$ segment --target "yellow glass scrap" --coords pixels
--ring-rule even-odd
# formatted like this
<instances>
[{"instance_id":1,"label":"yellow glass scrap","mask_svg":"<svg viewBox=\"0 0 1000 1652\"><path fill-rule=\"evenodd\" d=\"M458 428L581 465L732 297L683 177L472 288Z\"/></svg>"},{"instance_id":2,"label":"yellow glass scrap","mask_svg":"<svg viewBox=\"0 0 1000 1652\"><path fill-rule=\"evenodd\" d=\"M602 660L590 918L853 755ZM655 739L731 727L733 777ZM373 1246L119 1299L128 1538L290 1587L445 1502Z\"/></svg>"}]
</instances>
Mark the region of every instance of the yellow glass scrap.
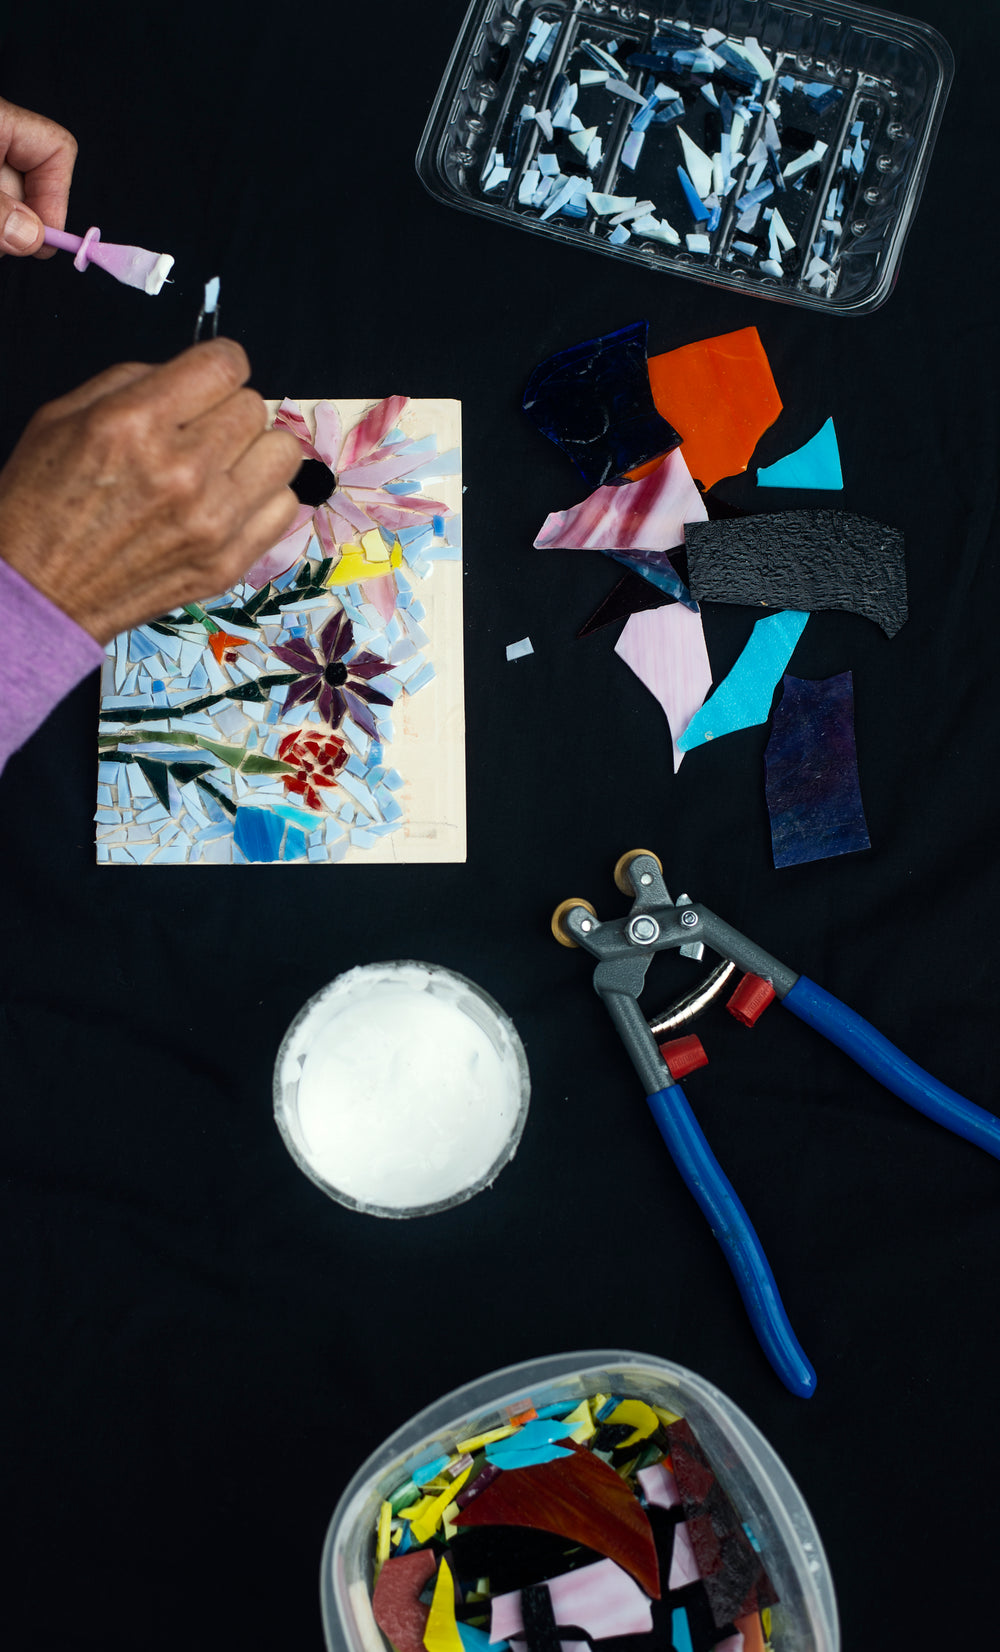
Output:
<instances>
[{"instance_id":1,"label":"yellow glass scrap","mask_svg":"<svg viewBox=\"0 0 1000 1652\"><path fill-rule=\"evenodd\" d=\"M391 1549L391 1533L392 1511L391 1504L387 1501L383 1501L380 1507L378 1519L376 1539L376 1573L389 1557Z\"/></svg>"},{"instance_id":2,"label":"yellow glass scrap","mask_svg":"<svg viewBox=\"0 0 1000 1652\"><path fill-rule=\"evenodd\" d=\"M387 562L390 557L390 548L387 544L379 528L373 528L362 535L360 543L367 559L373 562Z\"/></svg>"},{"instance_id":3,"label":"yellow glass scrap","mask_svg":"<svg viewBox=\"0 0 1000 1652\"><path fill-rule=\"evenodd\" d=\"M681 1415L663 1407L655 1405L651 1407L660 1422L666 1426L668 1426L681 1420Z\"/></svg>"},{"instance_id":4,"label":"yellow glass scrap","mask_svg":"<svg viewBox=\"0 0 1000 1652\"><path fill-rule=\"evenodd\" d=\"M563 1419L563 1424L567 1431L567 1435L580 1445L594 1436L596 1430L587 1401L583 1401Z\"/></svg>"},{"instance_id":5,"label":"yellow glass scrap","mask_svg":"<svg viewBox=\"0 0 1000 1652\"><path fill-rule=\"evenodd\" d=\"M410 1521L413 1541L419 1544L427 1541L437 1529L446 1508L452 1503L471 1472L471 1468L465 1470L447 1485L446 1489L435 1497L423 1501L430 1505L424 1508Z\"/></svg>"},{"instance_id":6,"label":"yellow glass scrap","mask_svg":"<svg viewBox=\"0 0 1000 1652\"><path fill-rule=\"evenodd\" d=\"M508 1424L462 1441L456 1445L455 1450L458 1454L468 1454L476 1451L490 1443L506 1438L518 1431L515 1424Z\"/></svg>"},{"instance_id":7,"label":"yellow glass scrap","mask_svg":"<svg viewBox=\"0 0 1000 1652\"><path fill-rule=\"evenodd\" d=\"M463 1652L463 1644L457 1628L455 1609L455 1591L451 1572L446 1559L442 1558L439 1564L434 1590L423 1638L423 1643L428 1652Z\"/></svg>"},{"instance_id":8,"label":"yellow glass scrap","mask_svg":"<svg viewBox=\"0 0 1000 1652\"><path fill-rule=\"evenodd\" d=\"M626 1447L632 1445L654 1433L660 1425L660 1419L654 1409L645 1402L637 1399L624 1399L605 1420L612 1424L631 1424L633 1432L621 1442L621 1446Z\"/></svg>"},{"instance_id":9,"label":"yellow glass scrap","mask_svg":"<svg viewBox=\"0 0 1000 1652\"><path fill-rule=\"evenodd\" d=\"M340 559L330 571L326 583L328 587L344 586L383 576L402 565L403 555L401 543L396 539L391 548L386 547L378 530L372 530L364 535L360 544L344 544ZM370 554L365 542L376 537L383 555Z\"/></svg>"}]
</instances>

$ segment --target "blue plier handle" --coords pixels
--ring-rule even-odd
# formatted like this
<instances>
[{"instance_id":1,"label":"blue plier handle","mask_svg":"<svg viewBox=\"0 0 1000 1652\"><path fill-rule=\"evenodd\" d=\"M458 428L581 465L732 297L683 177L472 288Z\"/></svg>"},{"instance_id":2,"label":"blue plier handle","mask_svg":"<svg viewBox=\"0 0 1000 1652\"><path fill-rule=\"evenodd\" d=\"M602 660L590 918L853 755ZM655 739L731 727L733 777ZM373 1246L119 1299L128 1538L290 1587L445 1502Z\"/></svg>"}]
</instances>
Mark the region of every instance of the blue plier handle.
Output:
<instances>
[{"instance_id":1,"label":"blue plier handle","mask_svg":"<svg viewBox=\"0 0 1000 1652\"><path fill-rule=\"evenodd\" d=\"M1000 1120L932 1077L895 1047L860 1016L805 977L797 974L701 905L681 897L676 905L666 891L659 859L649 851L635 850L620 858L614 880L634 900L626 917L601 922L588 902L572 899L561 903L553 917L553 932L563 944L581 946L598 960L593 984L607 1007L645 1087L654 1120L682 1176L722 1246L761 1346L779 1377L793 1394L808 1398L816 1387L816 1376L791 1327L765 1253L745 1209L715 1157L683 1093L660 1052L658 1033L682 1025L716 998L736 968L768 984L785 1007L837 1045L880 1082L915 1108L1000 1159ZM678 949L699 954L706 945L724 960L703 991L687 995L675 1012L648 1023L638 1003L649 964L656 951Z\"/></svg>"}]
</instances>

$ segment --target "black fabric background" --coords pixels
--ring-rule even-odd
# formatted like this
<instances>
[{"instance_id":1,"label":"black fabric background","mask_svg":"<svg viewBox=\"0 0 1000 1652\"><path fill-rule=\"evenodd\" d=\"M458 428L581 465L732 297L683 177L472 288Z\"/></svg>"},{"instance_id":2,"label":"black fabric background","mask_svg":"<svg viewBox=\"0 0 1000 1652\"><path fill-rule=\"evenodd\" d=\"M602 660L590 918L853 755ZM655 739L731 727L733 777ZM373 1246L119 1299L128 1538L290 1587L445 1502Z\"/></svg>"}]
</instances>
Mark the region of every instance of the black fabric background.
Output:
<instances>
[{"instance_id":1,"label":"black fabric background","mask_svg":"<svg viewBox=\"0 0 1000 1652\"><path fill-rule=\"evenodd\" d=\"M723 1257L658 1141L625 1053L592 995L586 958L551 942L550 909L569 893L620 911L609 871L624 848L654 847L673 891L686 890L862 1012L917 1060L986 1107L998 1106L994 1029L1000 892L996 871L997 359L993 188L998 11L963 0L913 0L955 48L958 75L895 293L876 315L842 321L639 271L440 207L416 179L412 157L464 8L459 1L257 8L32 0L8 24L0 70L4 95L64 122L81 142L69 224L176 254L176 280L155 302L59 258L0 266L0 453L7 454L33 408L119 358L161 360L188 344L205 279L220 273L225 329L245 344L264 395L456 395L464 403L469 860L463 867L98 871L92 848L96 677L82 685L11 762L0 784L0 1164L0 1399L5 1525L0 1637L17 1652L322 1647L316 1579L324 1529L344 1482L385 1433L446 1389L513 1360L581 1347L630 1347L679 1361L723 1387L769 1437L803 1490L828 1549L850 1652L987 1643L997 1612L997 1264L1000 1164L911 1111L779 1008L749 1034L720 1014L703 1028L713 1064L687 1082L688 1096L757 1226L820 1386L809 1403L788 1396L759 1352ZM799 676L854 669L859 759L872 851L775 873L762 784L763 728L694 753L673 777L663 714L613 653L615 627L580 643L574 633L616 578L601 557L532 550L543 515L582 496L576 473L518 411L528 371L551 350L648 316L652 352L752 323L760 329L786 408L758 452L769 463L834 414L847 481L840 503L906 530L911 619L894 641L850 614L816 616L794 657ZM270 1073L279 1038L302 1001L343 968L384 957L424 957L467 973L503 1002L523 1034L534 1083L523 1147L491 1192L452 1213L406 1225L362 1218L329 1203L291 1164L271 1120ZM736 656L754 615L712 606L705 621L717 677ZM535 657L508 666L504 644L529 633ZM751 479L719 490L752 505Z\"/></svg>"}]
</instances>

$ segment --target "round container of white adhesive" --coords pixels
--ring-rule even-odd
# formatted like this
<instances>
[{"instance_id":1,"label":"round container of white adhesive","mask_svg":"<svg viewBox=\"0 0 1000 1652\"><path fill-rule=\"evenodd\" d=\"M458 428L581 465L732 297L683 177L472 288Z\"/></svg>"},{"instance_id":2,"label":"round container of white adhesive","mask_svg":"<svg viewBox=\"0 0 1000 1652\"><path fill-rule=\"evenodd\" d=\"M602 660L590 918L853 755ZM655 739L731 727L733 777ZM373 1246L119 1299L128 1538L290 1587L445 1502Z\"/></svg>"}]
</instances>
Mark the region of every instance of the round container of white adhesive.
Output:
<instances>
[{"instance_id":1,"label":"round container of white adhesive","mask_svg":"<svg viewBox=\"0 0 1000 1652\"><path fill-rule=\"evenodd\" d=\"M359 966L338 977L306 1003L287 1031L274 1066L274 1112L279 1130L294 1161L324 1192L346 1206L371 1215L394 1218L428 1215L457 1205L490 1185L515 1152L524 1126L531 1090L525 1051L512 1021L488 994L466 978L440 966L411 960Z\"/></svg>"}]
</instances>

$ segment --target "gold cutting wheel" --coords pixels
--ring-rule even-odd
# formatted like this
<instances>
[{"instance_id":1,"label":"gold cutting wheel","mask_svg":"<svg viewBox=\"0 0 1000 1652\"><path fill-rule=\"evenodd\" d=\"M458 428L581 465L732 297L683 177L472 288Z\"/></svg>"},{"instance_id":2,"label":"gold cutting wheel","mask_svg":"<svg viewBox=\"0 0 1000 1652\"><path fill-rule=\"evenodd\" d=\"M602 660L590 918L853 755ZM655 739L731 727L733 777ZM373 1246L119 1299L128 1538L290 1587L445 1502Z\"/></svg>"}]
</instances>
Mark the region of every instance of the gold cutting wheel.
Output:
<instances>
[{"instance_id":1,"label":"gold cutting wheel","mask_svg":"<svg viewBox=\"0 0 1000 1652\"><path fill-rule=\"evenodd\" d=\"M619 891L627 896L632 896L634 892L631 884L627 879L626 875L629 867L638 856L646 856L653 860L661 874L663 870L661 861L653 852L646 849L638 848L625 852L618 860L614 868L613 876L614 882Z\"/></svg>"},{"instance_id":2,"label":"gold cutting wheel","mask_svg":"<svg viewBox=\"0 0 1000 1652\"><path fill-rule=\"evenodd\" d=\"M576 948L579 944L568 932L564 926L564 920L569 911L575 908L583 908L589 913L596 918L596 912L593 906L586 900L576 897L571 897L561 901L552 914L551 923L551 930L556 940L562 945L569 948Z\"/></svg>"}]
</instances>

